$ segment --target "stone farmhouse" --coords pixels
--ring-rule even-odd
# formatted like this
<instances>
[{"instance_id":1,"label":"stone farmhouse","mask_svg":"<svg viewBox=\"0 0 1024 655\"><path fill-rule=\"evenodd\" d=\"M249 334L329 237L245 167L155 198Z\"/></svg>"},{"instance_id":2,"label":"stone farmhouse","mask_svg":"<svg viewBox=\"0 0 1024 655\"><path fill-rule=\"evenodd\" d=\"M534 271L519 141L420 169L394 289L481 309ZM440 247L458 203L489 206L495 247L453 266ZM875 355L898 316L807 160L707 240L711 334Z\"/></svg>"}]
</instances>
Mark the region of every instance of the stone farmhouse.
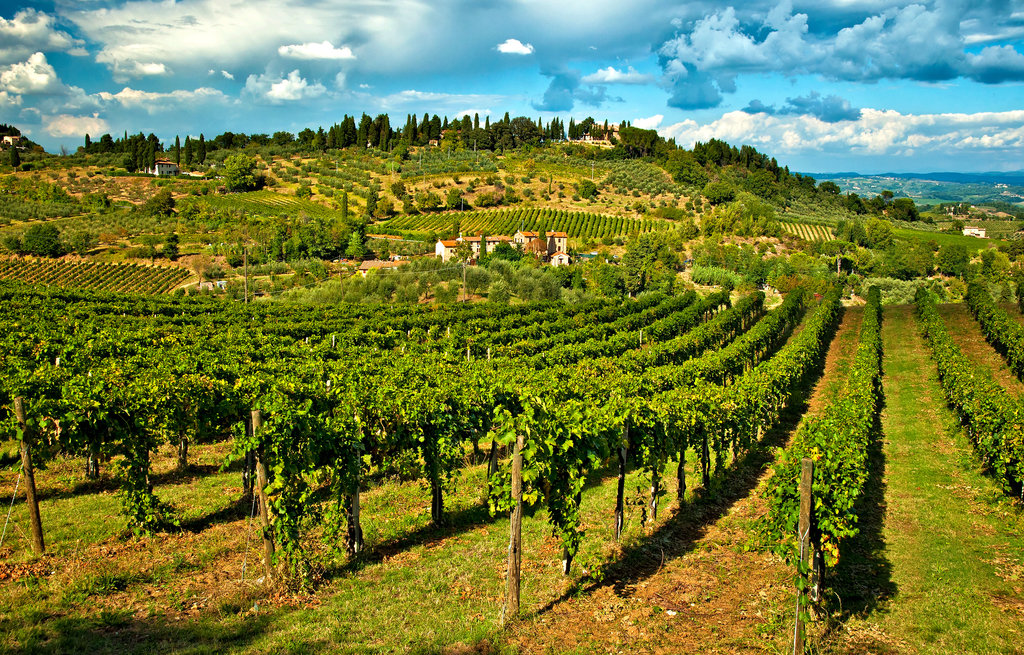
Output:
<instances>
[{"instance_id":1,"label":"stone farmhouse","mask_svg":"<svg viewBox=\"0 0 1024 655\"><path fill-rule=\"evenodd\" d=\"M553 265L564 265L570 263L569 257L566 253L568 249L568 235L563 232L547 232L543 241L537 232L517 231L513 237L501 235L486 235L485 253L492 253L499 244L506 243L520 248L523 252L534 255L543 261L551 261ZM435 256L441 258L444 263L454 258L461 243L469 244L474 258L479 257L481 250L482 235L467 237L460 235L457 239L437 241L435 245ZM555 263L556 254L559 261Z\"/></svg>"},{"instance_id":2,"label":"stone farmhouse","mask_svg":"<svg viewBox=\"0 0 1024 655\"><path fill-rule=\"evenodd\" d=\"M528 252L530 247L534 242L541 243L544 248L544 256L550 256L557 252L565 253L568 249L568 235L563 232L545 232L546 244L540 240L540 235L536 232L531 232L517 231L513 238L514 242Z\"/></svg>"}]
</instances>

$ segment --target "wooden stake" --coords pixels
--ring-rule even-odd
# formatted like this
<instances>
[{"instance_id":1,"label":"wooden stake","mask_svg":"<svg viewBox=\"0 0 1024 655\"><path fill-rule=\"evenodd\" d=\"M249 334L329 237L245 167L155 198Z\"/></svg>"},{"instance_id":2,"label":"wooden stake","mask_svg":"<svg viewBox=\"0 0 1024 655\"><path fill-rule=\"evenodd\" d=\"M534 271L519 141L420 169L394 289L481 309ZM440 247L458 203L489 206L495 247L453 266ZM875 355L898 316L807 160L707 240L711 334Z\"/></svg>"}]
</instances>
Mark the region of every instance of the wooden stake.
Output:
<instances>
[{"instance_id":1,"label":"wooden stake","mask_svg":"<svg viewBox=\"0 0 1024 655\"><path fill-rule=\"evenodd\" d=\"M652 483L650 489L649 514L648 525L653 524L657 519L658 501L658 497L660 490L661 472L658 470L652 470Z\"/></svg>"},{"instance_id":2,"label":"wooden stake","mask_svg":"<svg viewBox=\"0 0 1024 655\"><path fill-rule=\"evenodd\" d=\"M350 555L357 555L362 551L363 545L363 534L361 529L360 516L360 480L357 478L354 491L347 499L347 550Z\"/></svg>"},{"instance_id":3,"label":"wooden stake","mask_svg":"<svg viewBox=\"0 0 1024 655\"><path fill-rule=\"evenodd\" d=\"M178 471L185 471L188 467L188 456L189 442L187 437L183 433L180 437L178 448Z\"/></svg>"},{"instance_id":4,"label":"wooden stake","mask_svg":"<svg viewBox=\"0 0 1024 655\"><path fill-rule=\"evenodd\" d=\"M804 457L801 462L800 495L800 503L798 529L799 559L802 577L810 559L811 535L811 519L813 472L813 460ZM808 587L806 578L802 589L798 589L793 648L794 655L802 655L804 648L805 627L803 617L803 608L807 607L808 599Z\"/></svg>"},{"instance_id":5,"label":"wooden stake","mask_svg":"<svg viewBox=\"0 0 1024 655\"><path fill-rule=\"evenodd\" d=\"M686 459L686 450L684 446L679 453L679 461L677 471L677 498L681 504L685 500L686 486L686 473L685 469Z\"/></svg>"},{"instance_id":6,"label":"wooden stake","mask_svg":"<svg viewBox=\"0 0 1024 655\"><path fill-rule=\"evenodd\" d=\"M708 489L710 485L710 458L708 436L706 429L702 431L702 449L701 460L702 468L702 483L705 489Z\"/></svg>"},{"instance_id":7,"label":"wooden stake","mask_svg":"<svg viewBox=\"0 0 1024 655\"><path fill-rule=\"evenodd\" d=\"M32 537L33 552L37 555L43 555L45 551L45 546L44 542L34 476L34 471L31 456L31 435L28 429L23 399L21 396L14 398L14 406L15 414L22 436L20 443L20 451L25 485L26 503L29 510L29 514Z\"/></svg>"},{"instance_id":8,"label":"wooden stake","mask_svg":"<svg viewBox=\"0 0 1024 655\"><path fill-rule=\"evenodd\" d=\"M615 514L615 540L619 542L624 525L624 493L628 452L628 448L625 444L619 447L618 460L619 468L618 473L617 490ZM625 437L624 441L628 442L628 427L624 427Z\"/></svg>"},{"instance_id":9,"label":"wooden stake","mask_svg":"<svg viewBox=\"0 0 1024 655\"><path fill-rule=\"evenodd\" d=\"M520 604L521 563L523 500L522 477L522 451L524 447L524 437L520 433L517 437L512 463L512 496L514 505L511 514L511 523L505 608L502 618L502 624L506 619L518 616Z\"/></svg>"},{"instance_id":10,"label":"wooden stake","mask_svg":"<svg viewBox=\"0 0 1024 655\"><path fill-rule=\"evenodd\" d=\"M275 577L274 561L275 549L272 533L268 500L265 490L268 483L268 474L263 455L263 450L261 446L256 451L255 457L257 480L257 492L259 497L260 517L263 530L263 538L266 576L268 582L272 582ZM251 417L254 436L263 424L260 410L252 410Z\"/></svg>"}]
</instances>

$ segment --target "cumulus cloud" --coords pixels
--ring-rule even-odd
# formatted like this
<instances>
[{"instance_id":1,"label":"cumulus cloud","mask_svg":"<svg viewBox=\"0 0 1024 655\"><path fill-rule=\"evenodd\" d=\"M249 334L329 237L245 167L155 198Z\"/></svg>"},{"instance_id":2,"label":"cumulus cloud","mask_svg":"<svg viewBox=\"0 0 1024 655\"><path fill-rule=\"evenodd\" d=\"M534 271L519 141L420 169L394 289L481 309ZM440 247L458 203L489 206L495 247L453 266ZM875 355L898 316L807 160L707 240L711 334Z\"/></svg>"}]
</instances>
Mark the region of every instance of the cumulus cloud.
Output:
<instances>
[{"instance_id":1,"label":"cumulus cloud","mask_svg":"<svg viewBox=\"0 0 1024 655\"><path fill-rule=\"evenodd\" d=\"M661 113L647 118L638 118L633 120L630 124L634 127L642 129L654 129L661 125L664 117Z\"/></svg>"},{"instance_id":2,"label":"cumulus cloud","mask_svg":"<svg viewBox=\"0 0 1024 655\"><path fill-rule=\"evenodd\" d=\"M275 76L270 74L248 75L245 86L245 91L257 98L274 104L316 98L324 95L327 91L325 86L317 82L311 83L301 77L299 70L295 69L283 77Z\"/></svg>"},{"instance_id":3,"label":"cumulus cloud","mask_svg":"<svg viewBox=\"0 0 1024 655\"><path fill-rule=\"evenodd\" d=\"M87 39L101 46L96 60L112 68L119 61L162 62L175 71L205 71L212 67L234 70L268 61L273 57L349 58L349 46L330 46L341 41L368 53L364 67L379 70L413 62L426 66L434 64L423 57L424 47L438 46L435 34L438 28L435 8L419 0L395 0L389 3L313 2L306 0L167 0L159 2L71 3L63 13Z\"/></svg>"},{"instance_id":4,"label":"cumulus cloud","mask_svg":"<svg viewBox=\"0 0 1024 655\"><path fill-rule=\"evenodd\" d=\"M355 57L350 47L346 46L335 48L330 41L326 40L318 43L308 43L288 45L283 45L278 48L278 53L284 57L307 60L337 60L354 59Z\"/></svg>"},{"instance_id":5,"label":"cumulus cloud","mask_svg":"<svg viewBox=\"0 0 1024 655\"><path fill-rule=\"evenodd\" d=\"M50 65L42 52L35 52L24 62L13 64L0 72L0 89L12 94L25 95L55 95L65 93L66 89L60 81L54 68Z\"/></svg>"},{"instance_id":6,"label":"cumulus cloud","mask_svg":"<svg viewBox=\"0 0 1024 655\"><path fill-rule=\"evenodd\" d=\"M219 90L207 87L201 87L191 91L187 90L177 90L163 93L159 92L149 92L126 87L117 93L101 92L97 95L106 103L116 103L125 108L132 109L143 109L151 114L159 112L179 109L186 106L192 108L198 103L225 103L229 101L228 97Z\"/></svg>"},{"instance_id":7,"label":"cumulus cloud","mask_svg":"<svg viewBox=\"0 0 1024 655\"><path fill-rule=\"evenodd\" d=\"M497 50L503 54L526 55L532 54L535 51L533 45L528 43L526 45L517 39L510 38L496 46Z\"/></svg>"},{"instance_id":8,"label":"cumulus cloud","mask_svg":"<svg viewBox=\"0 0 1024 655\"><path fill-rule=\"evenodd\" d=\"M27 7L16 12L11 20L0 17L0 64L19 61L38 51L46 52L65 51L75 55L87 54L82 47L83 41L73 38L65 32L55 29L54 17Z\"/></svg>"},{"instance_id":9,"label":"cumulus cloud","mask_svg":"<svg viewBox=\"0 0 1024 655\"><path fill-rule=\"evenodd\" d=\"M221 70L221 73L224 78L230 80L235 80L234 75L226 70Z\"/></svg>"},{"instance_id":10,"label":"cumulus cloud","mask_svg":"<svg viewBox=\"0 0 1024 655\"><path fill-rule=\"evenodd\" d=\"M82 137L86 134L99 134L108 132L109 128L107 121L94 114L90 116L75 116L64 114L48 117L43 119L46 131L50 136L57 137Z\"/></svg>"},{"instance_id":11,"label":"cumulus cloud","mask_svg":"<svg viewBox=\"0 0 1024 655\"><path fill-rule=\"evenodd\" d=\"M1006 45L1002 46L988 46L976 55L971 53L967 54L967 66L973 72L972 76L984 83L996 84L1007 81L1016 80L1024 80L1024 55L1017 51L1011 46Z\"/></svg>"},{"instance_id":12,"label":"cumulus cloud","mask_svg":"<svg viewBox=\"0 0 1024 655\"><path fill-rule=\"evenodd\" d=\"M592 85L585 87L581 85L582 79L577 71L565 69L560 69L552 71L546 71L542 73L552 79L540 102L531 102L533 108L540 111L567 111L572 109L577 101L590 106L599 107L607 101L621 102L623 98L608 96L606 87L602 85Z\"/></svg>"},{"instance_id":13,"label":"cumulus cloud","mask_svg":"<svg viewBox=\"0 0 1024 655\"><path fill-rule=\"evenodd\" d=\"M22 105L22 96L10 94L5 91L0 91L0 109L4 109L11 110Z\"/></svg>"},{"instance_id":14,"label":"cumulus cloud","mask_svg":"<svg viewBox=\"0 0 1024 655\"><path fill-rule=\"evenodd\" d=\"M832 123L842 121L857 120L861 115L861 110L852 107L849 101L836 95L823 96L813 91L806 96L788 98L782 108L777 108L773 105L766 105L759 100L754 100L741 111L752 114L763 113L771 115L811 115L822 121Z\"/></svg>"},{"instance_id":15,"label":"cumulus cloud","mask_svg":"<svg viewBox=\"0 0 1024 655\"><path fill-rule=\"evenodd\" d=\"M131 59L115 59L108 53L101 53L96 58L97 62L108 64L115 80L122 82L133 78L137 78L167 75L171 72L163 62L150 62Z\"/></svg>"},{"instance_id":16,"label":"cumulus cloud","mask_svg":"<svg viewBox=\"0 0 1024 655\"><path fill-rule=\"evenodd\" d=\"M585 84L648 84L654 82L654 76L641 73L637 71L630 65L626 71L621 71L610 66L581 78L581 82Z\"/></svg>"},{"instance_id":17,"label":"cumulus cloud","mask_svg":"<svg viewBox=\"0 0 1024 655\"><path fill-rule=\"evenodd\" d=\"M958 2L938 2L933 5L879 6L870 15L857 17L853 22L830 31L811 33L808 14L794 12L791 0L783 0L766 13L742 15L732 6L701 16L657 48L664 83L670 92L669 105L685 109L717 107L724 94L734 92L737 75L755 73L779 73L789 76L812 74L835 80L873 82L889 78L929 82L943 81L962 77L985 83L1024 80L1024 56L1011 45L989 46L976 55L965 51L968 37L963 32L964 7Z\"/></svg>"},{"instance_id":18,"label":"cumulus cloud","mask_svg":"<svg viewBox=\"0 0 1024 655\"><path fill-rule=\"evenodd\" d=\"M696 142L717 138L733 143L747 143L769 152L782 154L829 153L902 156L922 152L953 156L965 153L983 153L997 150L1012 153L1024 147L1024 110L998 112L923 114L904 114L896 111L865 108L857 120L830 123L808 115L789 115L751 114L744 111L727 112L716 120L706 123L687 120L663 128L658 132L666 137L674 137L681 146L690 147Z\"/></svg>"}]
</instances>

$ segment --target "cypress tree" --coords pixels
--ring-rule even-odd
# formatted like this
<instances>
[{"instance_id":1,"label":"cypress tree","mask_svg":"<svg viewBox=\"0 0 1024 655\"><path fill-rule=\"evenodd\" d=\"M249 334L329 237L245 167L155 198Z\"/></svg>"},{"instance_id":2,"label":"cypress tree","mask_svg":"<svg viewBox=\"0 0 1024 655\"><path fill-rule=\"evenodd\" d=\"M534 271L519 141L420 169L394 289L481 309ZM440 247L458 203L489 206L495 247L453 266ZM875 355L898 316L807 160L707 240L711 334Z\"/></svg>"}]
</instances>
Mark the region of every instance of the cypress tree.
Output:
<instances>
[{"instance_id":1,"label":"cypress tree","mask_svg":"<svg viewBox=\"0 0 1024 655\"><path fill-rule=\"evenodd\" d=\"M176 134L175 143L175 162L180 168L181 160L181 150L180 137Z\"/></svg>"},{"instance_id":2,"label":"cypress tree","mask_svg":"<svg viewBox=\"0 0 1024 655\"><path fill-rule=\"evenodd\" d=\"M205 161L207 152L205 138L203 132L200 135L196 158L198 164L203 164Z\"/></svg>"},{"instance_id":3,"label":"cypress tree","mask_svg":"<svg viewBox=\"0 0 1024 655\"><path fill-rule=\"evenodd\" d=\"M10 150L10 165L15 168L17 168L21 165L20 155L16 146L12 146Z\"/></svg>"}]
</instances>

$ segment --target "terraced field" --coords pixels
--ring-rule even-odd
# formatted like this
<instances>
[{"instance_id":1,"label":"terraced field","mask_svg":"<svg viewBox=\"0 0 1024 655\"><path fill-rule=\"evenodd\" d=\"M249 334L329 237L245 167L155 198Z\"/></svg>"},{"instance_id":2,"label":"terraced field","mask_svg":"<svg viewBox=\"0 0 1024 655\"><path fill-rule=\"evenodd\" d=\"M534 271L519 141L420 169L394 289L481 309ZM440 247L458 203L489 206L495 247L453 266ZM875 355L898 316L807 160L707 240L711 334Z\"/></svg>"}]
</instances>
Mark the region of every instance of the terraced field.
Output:
<instances>
[{"instance_id":1,"label":"terraced field","mask_svg":"<svg viewBox=\"0 0 1024 655\"><path fill-rule=\"evenodd\" d=\"M13 258L0 260L0 279L11 279L29 283L97 290L153 294L165 293L174 289L190 276L188 269L172 266L152 266L137 264L123 264L62 260L39 260Z\"/></svg>"},{"instance_id":2,"label":"terraced field","mask_svg":"<svg viewBox=\"0 0 1024 655\"><path fill-rule=\"evenodd\" d=\"M834 234L831 228L824 226L818 225L788 222L783 222L783 229L788 233L809 241L824 241L831 240L835 238Z\"/></svg>"},{"instance_id":3,"label":"terraced field","mask_svg":"<svg viewBox=\"0 0 1024 655\"><path fill-rule=\"evenodd\" d=\"M317 203L290 195L264 190L252 192L237 193L220 196L208 196L204 199L213 207L231 210L236 210L265 215L277 215L296 216L302 213L314 218L340 218L340 211L326 207Z\"/></svg>"},{"instance_id":4,"label":"terraced field","mask_svg":"<svg viewBox=\"0 0 1024 655\"><path fill-rule=\"evenodd\" d=\"M468 235L481 233L513 235L517 230L537 231L541 230L566 232L570 238L603 238L650 232L668 229L671 224L664 221L630 218L591 213L560 210L529 208L487 210L464 212L450 212L397 217L383 224L384 228L397 233L425 233L434 232L442 234L458 231Z\"/></svg>"}]
</instances>

